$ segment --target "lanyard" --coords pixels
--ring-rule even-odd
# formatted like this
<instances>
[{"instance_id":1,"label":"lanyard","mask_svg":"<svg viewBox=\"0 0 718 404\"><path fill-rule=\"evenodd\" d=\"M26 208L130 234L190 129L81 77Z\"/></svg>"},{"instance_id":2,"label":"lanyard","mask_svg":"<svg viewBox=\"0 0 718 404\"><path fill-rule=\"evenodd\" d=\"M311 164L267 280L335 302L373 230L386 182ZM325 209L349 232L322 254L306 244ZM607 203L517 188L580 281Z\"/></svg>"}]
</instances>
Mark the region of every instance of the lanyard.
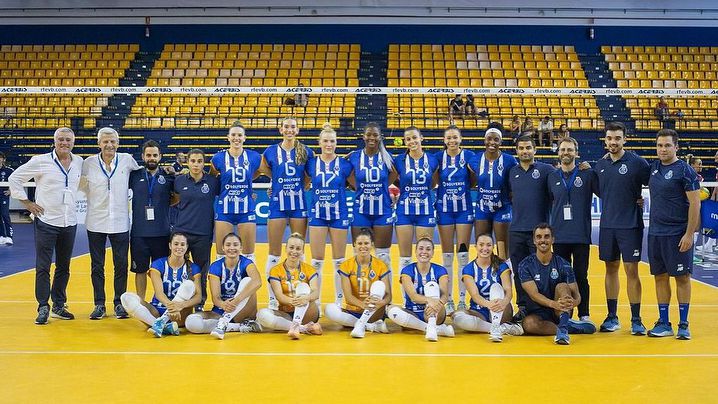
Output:
<instances>
[{"instance_id":1,"label":"lanyard","mask_svg":"<svg viewBox=\"0 0 718 404\"><path fill-rule=\"evenodd\" d=\"M561 170L561 179L565 188L566 188L567 192L568 203L570 206L571 202L571 197L570 193L573 186L578 173L578 167L575 167L570 176L568 183L566 180L563 170Z\"/></svg>"},{"instance_id":2,"label":"lanyard","mask_svg":"<svg viewBox=\"0 0 718 404\"><path fill-rule=\"evenodd\" d=\"M150 177L147 170L145 170L145 176L148 186L148 202L149 206L153 206L152 200L152 196L153 190L156 180L156 176L154 175Z\"/></svg>"},{"instance_id":3,"label":"lanyard","mask_svg":"<svg viewBox=\"0 0 718 404\"><path fill-rule=\"evenodd\" d=\"M119 155L116 155L114 161L114 167L110 173L107 172L104 167L104 163L101 158L101 154L98 154L98 162L103 173L107 178L108 180L108 191L111 189L110 184L111 179L114 175L118 167L118 165Z\"/></svg>"},{"instance_id":4,"label":"lanyard","mask_svg":"<svg viewBox=\"0 0 718 404\"><path fill-rule=\"evenodd\" d=\"M71 167L66 171L55 156L53 154L52 158L54 162L58 167L65 178L65 189L69 188L69 173L71 169Z\"/></svg>"},{"instance_id":5,"label":"lanyard","mask_svg":"<svg viewBox=\"0 0 718 404\"><path fill-rule=\"evenodd\" d=\"M361 271L362 267L357 258L358 257L355 257L355 261L357 268L357 272L356 274L357 280L361 278L362 278L362 273ZM369 262L367 265L367 266L371 271L371 266L373 258L374 257L370 256Z\"/></svg>"}]
</instances>

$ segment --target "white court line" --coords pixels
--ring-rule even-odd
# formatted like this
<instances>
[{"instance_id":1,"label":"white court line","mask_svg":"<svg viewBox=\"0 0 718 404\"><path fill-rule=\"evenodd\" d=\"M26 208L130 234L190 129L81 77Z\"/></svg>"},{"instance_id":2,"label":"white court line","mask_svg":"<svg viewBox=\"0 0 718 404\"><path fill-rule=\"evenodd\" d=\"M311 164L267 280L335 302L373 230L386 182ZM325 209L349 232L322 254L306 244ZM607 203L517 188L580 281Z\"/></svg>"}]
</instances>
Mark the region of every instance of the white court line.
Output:
<instances>
[{"instance_id":1,"label":"white court line","mask_svg":"<svg viewBox=\"0 0 718 404\"><path fill-rule=\"evenodd\" d=\"M692 354L493 354L471 353L359 353L337 352L212 352L154 351L0 351L0 355L100 355L107 356L111 355L160 356L221 356L244 357L386 357L427 358L605 358L609 359L618 358L712 358L718 357L718 353Z\"/></svg>"}]
</instances>

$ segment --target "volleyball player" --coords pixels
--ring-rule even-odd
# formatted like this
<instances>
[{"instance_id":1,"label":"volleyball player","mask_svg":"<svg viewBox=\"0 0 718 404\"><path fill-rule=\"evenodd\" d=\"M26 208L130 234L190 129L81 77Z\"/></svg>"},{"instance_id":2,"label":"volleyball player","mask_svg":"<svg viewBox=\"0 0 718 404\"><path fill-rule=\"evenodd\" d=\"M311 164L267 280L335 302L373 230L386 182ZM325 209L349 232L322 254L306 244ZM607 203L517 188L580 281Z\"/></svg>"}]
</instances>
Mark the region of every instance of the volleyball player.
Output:
<instances>
[{"instance_id":1,"label":"volleyball player","mask_svg":"<svg viewBox=\"0 0 718 404\"><path fill-rule=\"evenodd\" d=\"M211 160L211 174L219 176L221 188L220 194L214 205L215 215L215 237L217 260L222 259L224 255L222 241L226 235L232 232L237 225L237 232L243 241L243 255L255 263L256 217L252 182L258 175L258 170L261 163L261 155L254 151L243 148L246 137L245 129L239 121L235 121L229 129L227 137L229 142L229 148L215 154Z\"/></svg>"},{"instance_id":2,"label":"volleyball player","mask_svg":"<svg viewBox=\"0 0 718 404\"><path fill-rule=\"evenodd\" d=\"M266 265L266 272L278 264L280 259L283 236L288 222L291 232L300 234L305 238L307 227L307 210L304 197L304 175L306 162L314 156L313 152L297 139L299 130L296 119L291 117L283 119L279 131L282 136L282 141L267 148L263 154L260 171L271 178L271 193L269 205L269 215L267 223L269 254ZM269 308L276 310L278 306L271 287L269 290Z\"/></svg>"},{"instance_id":3,"label":"volleyball player","mask_svg":"<svg viewBox=\"0 0 718 404\"><path fill-rule=\"evenodd\" d=\"M149 272L154 291L154 295L150 303L146 302L133 292L125 292L121 297L122 304L130 315L149 326L148 332L152 333L158 338L168 334L179 335L178 326L184 325L186 317L192 312L192 307L201 301L200 287L201 267L189 260L188 247L189 249L188 237L182 233L173 233L170 237L169 248L171 253L168 257L158 259L151 264Z\"/></svg>"},{"instance_id":4,"label":"volleyball player","mask_svg":"<svg viewBox=\"0 0 718 404\"><path fill-rule=\"evenodd\" d=\"M211 311L192 314L188 316L185 323L187 330L193 333L204 334L209 333L219 339L224 339L225 333L229 331L244 332L261 332L261 326L253 320L256 316L257 306L256 292L261 287L261 278L254 262L241 254L243 246L241 238L233 232L225 235L221 242L225 255L210 266L209 273L209 281L211 298L214 305Z\"/></svg>"},{"instance_id":5,"label":"volleyball player","mask_svg":"<svg viewBox=\"0 0 718 404\"><path fill-rule=\"evenodd\" d=\"M278 303L278 309L264 308L258 311L257 318L262 327L274 330L284 330L291 339L299 339L300 334L322 335L322 328L318 322L319 312L317 305L311 303L319 298L318 277L314 269L309 265L302 262L305 243L303 236L298 233L292 233L289 237L286 244L286 259L271 269L268 277L269 285Z\"/></svg>"},{"instance_id":6,"label":"volleyball player","mask_svg":"<svg viewBox=\"0 0 718 404\"><path fill-rule=\"evenodd\" d=\"M346 159L352 164L355 190L355 194L352 211L352 239L356 238L363 228L370 228L374 235L377 258L384 262L390 271L391 265L390 249L392 241L393 224L396 218L393 211L391 198L389 192L389 185L394 183L397 178L397 173L394 167L393 156L386 150L380 128L376 123L368 123L363 132L364 149L351 152Z\"/></svg>"},{"instance_id":7,"label":"volleyball player","mask_svg":"<svg viewBox=\"0 0 718 404\"><path fill-rule=\"evenodd\" d=\"M411 263L412 243L415 232L417 240L421 238L432 238L436 222L434 204L433 185L433 175L440 163L433 156L423 151L422 144L423 138L419 129L412 126L406 129L404 133L404 142L408 151L397 156L394 163L397 171L401 192L396 207L396 230L400 256L399 266L400 270Z\"/></svg>"},{"instance_id":8,"label":"volleyball player","mask_svg":"<svg viewBox=\"0 0 718 404\"><path fill-rule=\"evenodd\" d=\"M512 283L511 270L506 263L493 252L494 243L490 234L478 235L476 244L477 258L462 269L461 281L471 297L470 309L455 312L453 316L453 324L457 327L467 331L482 332L488 332L492 341L501 343L503 334L522 335L523 331L520 325L509 323L513 315L513 310L511 305L512 293Z\"/></svg>"},{"instance_id":9,"label":"volleyball player","mask_svg":"<svg viewBox=\"0 0 718 404\"><path fill-rule=\"evenodd\" d=\"M626 134L626 126L618 122L610 122L605 126L605 144L609 153L596 162L595 171L598 177L599 193L601 200L601 213L599 237L599 258L605 262L606 269L605 282L607 309L608 313L600 328L600 332L611 332L621 329L617 314L618 297L620 288L618 272L622 258L627 280L627 293L631 311L631 335L645 335L646 329L641 320L640 310L642 295L642 287L638 272L638 263L641 259L644 223L642 206L636 202L642 199L642 186L647 185L651 170L646 160L638 156L634 152L625 150Z\"/></svg>"},{"instance_id":10,"label":"volleyball player","mask_svg":"<svg viewBox=\"0 0 718 404\"><path fill-rule=\"evenodd\" d=\"M383 320L386 305L390 303L392 298L390 281L391 273L385 264L371 254L374 245L372 233L368 228L363 228L353 240L355 256L344 261L339 268L338 272L341 277L341 284L346 304L345 309L341 308L340 303L328 303L325 310L326 316L331 320L347 327L354 327L350 335L355 338L363 338L367 329L372 332L389 333Z\"/></svg>"},{"instance_id":11,"label":"volleyball player","mask_svg":"<svg viewBox=\"0 0 718 404\"><path fill-rule=\"evenodd\" d=\"M444 138L445 150L439 152L434 155L439 162L439 169L435 174L438 183L436 207L438 228L442 249L443 266L448 271L448 300L446 304L447 315L451 315L455 309L453 298L453 267L455 244L457 253L458 263L457 274L469 263L469 245L474 222L474 214L470 190L471 186L469 164L475 157L474 153L461 147L462 136L459 128L451 125L444 132ZM466 310L465 296L466 289L464 284L458 275L459 291L458 310Z\"/></svg>"},{"instance_id":12,"label":"volleyball player","mask_svg":"<svg viewBox=\"0 0 718 404\"><path fill-rule=\"evenodd\" d=\"M508 188L508 174L511 168L517 164L515 157L501 151L502 133L499 124L491 123L484 136L485 150L477 154L475 158L470 164L470 168L477 176L478 193L475 212L475 234L494 233L496 241L498 255L503 259L509 259L507 245L509 225L512 217L512 211Z\"/></svg>"},{"instance_id":13,"label":"volleyball player","mask_svg":"<svg viewBox=\"0 0 718 404\"><path fill-rule=\"evenodd\" d=\"M444 305L448 299L448 275L446 269L439 265L431 262L434 251L434 243L430 238L422 237L416 242L416 262L408 265L402 269L400 277L405 303L404 308L394 305L389 308L389 318L397 324L405 328L410 328L425 332L425 339L434 342L438 340L438 335L449 337L454 337L454 328L450 325L444 324L446 314Z\"/></svg>"}]
</instances>

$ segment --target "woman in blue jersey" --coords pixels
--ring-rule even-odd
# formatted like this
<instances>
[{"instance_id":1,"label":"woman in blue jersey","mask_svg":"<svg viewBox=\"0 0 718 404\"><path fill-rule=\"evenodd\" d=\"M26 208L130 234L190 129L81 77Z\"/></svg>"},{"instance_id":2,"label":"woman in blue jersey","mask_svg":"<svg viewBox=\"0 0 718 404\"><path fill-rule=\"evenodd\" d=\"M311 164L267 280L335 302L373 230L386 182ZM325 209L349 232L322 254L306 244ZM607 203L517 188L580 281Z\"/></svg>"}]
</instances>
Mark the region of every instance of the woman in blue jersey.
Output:
<instances>
[{"instance_id":1,"label":"woman in blue jersey","mask_svg":"<svg viewBox=\"0 0 718 404\"><path fill-rule=\"evenodd\" d=\"M321 284L327 235L330 239L332 248L333 268L335 292L335 303L339 304L343 298L340 276L338 272L339 267L344 259L347 241L347 230L349 225L348 210L345 191L352 169L351 164L345 159L336 155L337 136L335 131L329 126L325 125L319 136L319 146L321 150L321 154L310 159L305 167L306 174L311 184L311 194L309 228L310 247L312 258L311 264L315 269L319 277L321 299Z\"/></svg>"},{"instance_id":2,"label":"woman in blue jersey","mask_svg":"<svg viewBox=\"0 0 718 404\"><path fill-rule=\"evenodd\" d=\"M508 188L508 172L514 166L518 164L514 156L501 152L502 134L500 124L491 123L484 136L485 146L485 151L478 153L469 166L475 175L478 189L475 212L475 235L495 233L498 255L503 259L508 259L508 230L512 214Z\"/></svg>"},{"instance_id":3,"label":"woman in blue jersey","mask_svg":"<svg viewBox=\"0 0 718 404\"><path fill-rule=\"evenodd\" d=\"M184 325L186 317L192 312L192 308L201 301L200 286L200 278L201 268L189 260L188 245L188 237L182 233L172 233L169 244L170 256L156 260L151 264L149 272L154 291L153 299L148 303L144 301L136 294L132 292L125 292L121 297L121 302L129 314L150 327L147 331L158 337L165 335L179 335L179 326Z\"/></svg>"},{"instance_id":4,"label":"woman in blue jersey","mask_svg":"<svg viewBox=\"0 0 718 404\"><path fill-rule=\"evenodd\" d=\"M255 262L254 254L256 235L256 217L252 183L257 176L261 161L261 155L253 150L247 150L243 146L246 139L245 128L236 120L229 129L227 137L230 147L215 154L211 161L211 174L219 176L221 187L220 194L214 205L215 217L215 237L217 260L221 259L224 255L222 241L226 235L234 232L234 226L237 226L237 232L244 242L243 247L244 256Z\"/></svg>"},{"instance_id":5,"label":"woman in blue jersey","mask_svg":"<svg viewBox=\"0 0 718 404\"><path fill-rule=\"evenodd\" d=\"M282 121L279 131L282 136L282 141L267 148L263 154L260 172L271 178L271 195L269 205L269 214L267 227L269 250L269 254L266 264L266 272L278 264L281 256L282 240L288 223L292 233L298 233L306 237L307 221L307 208L304 197L304 175L306 162L314 156L312 151L298 140L299 129L295 118L286 118ZM277 302L270 287L269 292L269 303L271 309L277 309Z\"/></svg>"},{"instance_id":6,"label":"woman in blue jersey","mask_svg":"<svg viewBox=\"0 0 718 404\"><path fill-rule=\"evenodd\" d=\"M494 243L490 234L483 234L478 236L476 246L477 258L462 269L461 281L465 286L471 298L469 310L457 311L453 316L453 323L456 327L469 331L489 333L492 341L501 343L503 334L522 335L523 331L520 325L508 323L512 319L513 311L511 304L512 294L512 282L511 271L506 262L493 253Z\"/></svg>"},{"instance_id":7,"label":"woman in blue jersey","mask_svg":"<svg viewBox=\"0 0 718 404\"><path fill-rule=\"evenodd\" d=\"M446 269L439 265L431 262L434 251L434 244L432 240L424 237L419 239L416 244L416 255L417 261L407 266L401 271L400 280L404 294L405 308L394 305L388 309L389 318L397 324L405 328L410 328L425 332L426 339L430 341L437 341L437 335L450 337L454 336L453 326L444 324L446 315L444 306L448 298L448 277Z\"/></svg>"},{"instance_id":8,"label":"woman in blue jersey","mask_svg":"<svg viewBox=\"0 0 718 404\"><path fill-rule=\"evenodd\" d=\"M443 265L448 272L449 280L448 288L449 292L446 308L447 314L451 315L454 311L453 290L453 266L455 245L457 246L458 272L469 263L469 252L468 248L474 223L474 212L470 191L471 185L471 178L469 164L474 158L474 153L461 147L462 136L459 128L451 125L444 132L444 138L445 150L438 152L435 156L439 163L439 169L435 174L438 183L436 207L438 228L442 249ZM466 290L459 274L459 310L466 309L465 300Z\"/></svg>"},{"instance_id":9,"label":"woman in blue jersey","mask_svg":"<svg viewBox=\"0 0 718 404\"><path fill-rule=\"evenodd\" d=\"M389 185L396 181L397 175L393 161L393 156L386 150L380 128L376 123L368 123L363 133L364 149L351 152L346 159L352 164L355 189L355 196L352 209L352 239L356 238L365 227L371 229L374 235L377 257L391 269L390 249L392 241L393 225L395 217L392 207L392 202L389 192Z\"/></svg>"},{"instance_id":10,"label":"woman in blue jersey","mask_svg":"<svg viewBox=\"0 0 718 404\"><path fill-rule=\"evenodd\" d=\"M399 266L400 270L411 263L412 243L415 232L417 240L423 237L432 238L436 222L434 204L434 196L432 191L434 175L439 163L434 156L424 152L422 146L423 138L419 129L412 126L404 131L404 143L407 148L406 152L397 156L394 163L398 176L401 191L396 207L396 230L400 256Z\"/></svg>"},{"instance_id":11,"label":"woman in blue jersey","mask_svg":"<svg viewBox=\"0 0 718 404\"><path fill-rule=\"evenodd\" d=\"M257 309L257 300L256 293L261 285L261 278L254 262L242 255L242 239L234 233L228 233L221 241L225 256L211 264L209 271L209 279L211 298L214 305L211 311L192 314L187 317L185 324L187 330L193 333L204 334L208 333L219 339L223 339L226 332L236 331L245 333L261 331L261 327L255 320Z\"/></svg>"}]
</instances>

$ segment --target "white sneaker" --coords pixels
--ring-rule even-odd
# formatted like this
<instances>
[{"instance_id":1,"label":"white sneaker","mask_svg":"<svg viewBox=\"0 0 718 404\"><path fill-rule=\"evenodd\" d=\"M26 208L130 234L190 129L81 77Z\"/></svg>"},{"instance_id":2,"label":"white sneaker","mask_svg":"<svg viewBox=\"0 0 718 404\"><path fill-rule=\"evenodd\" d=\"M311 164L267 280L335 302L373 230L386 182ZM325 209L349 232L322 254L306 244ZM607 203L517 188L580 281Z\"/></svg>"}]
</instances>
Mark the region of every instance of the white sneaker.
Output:
<instances>
[{"instance_id":1,"label":"white sneaker","mask_svg":"<svg viewBox=\"0 0 718 404\"><path fill-rule=\"evenodd\" d=\"M587 324L591 324L595 326L595 323L591 320L589 316L581 316L578 321L580 323Z\"/></svg>"},{"instance_id":2,"label":"white sneaker","mask_svg":"<svg viewBox=\"0 0 718 404\"><path fill-rule=\"evenodd\" d=\"M435 342L438 340L438 336L437 331L438 333L438 327L429 325L428 327L427 325L425 336L426 340L433 342Z\"/></svg>"},{"instance_id":3,"label":"white sneaker","mask_svg":"<svg viewBox=\"0 0 718 404\"><path fill-rule=\"evenodd\" d=\"M5 237L5 244L8 245L12 246L13 244L13 239L10 237Z\"/></svg>"},{"instance_id":4,"label":"white sneaker","mask_svg":"<svg viewBox=\"0 0 718 404\"><path fill-rule=\"evenodd\" d=\"M489 339L493 342L502 342L502 331L500 325L492 325L490 329L489 335Z\"/></svg>"},{"instance_id":5,"label":"white sneaker","mask_svg":"<svg viewBox=\"0 0 718 404\"><path fill-rule=\"evenodd\" d=\"M366 328L364 324L358 321L357 321L350 335L354 338L362 338L365 336Z\"/></svg>"},{"instance_id":6,"label":"white sneaker","mask_svg":"<svg viewBox=\"0 0 718 404\"><path fill-rule=\"evenodd\" d=\"M516 323L504 323L500 325L500 329L503 334L511 335L515 336L519 336L524 334L524 332L523 328L520 324Z\"/></svg>"},{"instance_id":7,"label":"white sneaker","mask_svg":"<svg viewBox=\"0 0 718 404\"><path fill-rule=\"evenodd\" d=\"M7 237L0 237L0 245L5 245L6 243Z\"/></svg>"},{"instance_id":8,"label":"white sneaker","mask_svg":"<svg viewBox=\"0 0 718 404\"><path fill-rule=\"evenodd\" d=\"M454 337L455 335L454 329L452 325L442 324L437 327L438 336L439 335L446 337Z\"/></svg>"},{"instance_id":9,"label":"white sneaker","mask_svg":"<svg viewBox=\"0 0 718 404\"><path fill-rule=\"evenodd\" d=\"M386 324L383 320L378 320L375 322L370 324L373 325L374 330L371 330L372 332L388 334L389 332L388 328Z\"/></svg>"}]
</instances>

